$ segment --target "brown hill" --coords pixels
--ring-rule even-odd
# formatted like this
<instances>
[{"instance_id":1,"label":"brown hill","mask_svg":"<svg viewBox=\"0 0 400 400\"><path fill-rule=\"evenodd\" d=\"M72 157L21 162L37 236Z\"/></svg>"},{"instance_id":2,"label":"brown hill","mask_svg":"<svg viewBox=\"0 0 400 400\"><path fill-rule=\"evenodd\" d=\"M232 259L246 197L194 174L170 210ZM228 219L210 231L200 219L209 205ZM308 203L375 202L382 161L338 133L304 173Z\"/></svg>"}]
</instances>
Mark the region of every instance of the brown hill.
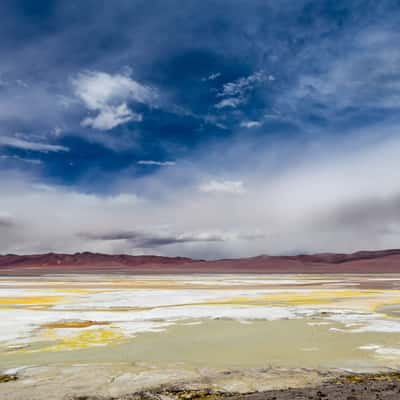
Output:
<instances>
[{"instance_id":1,"label":"brown hill","mask_svg":"<svg viewBox=\"0 0 400 400\"><path fill-rule=\"evenodd\" d=\"M262 256L247 258L215 260L211 261L197 260L181 257L141 256L100 254L87 252L71 254L62 254L52 253L33 255L0 255L0 275L25 274L64 273L119 273L250 273L400 273L400 250L384 250L382 251L361 251L349 254L337 253L321 253L308 255L284 256Z\"/></svg>"}]
</instances>

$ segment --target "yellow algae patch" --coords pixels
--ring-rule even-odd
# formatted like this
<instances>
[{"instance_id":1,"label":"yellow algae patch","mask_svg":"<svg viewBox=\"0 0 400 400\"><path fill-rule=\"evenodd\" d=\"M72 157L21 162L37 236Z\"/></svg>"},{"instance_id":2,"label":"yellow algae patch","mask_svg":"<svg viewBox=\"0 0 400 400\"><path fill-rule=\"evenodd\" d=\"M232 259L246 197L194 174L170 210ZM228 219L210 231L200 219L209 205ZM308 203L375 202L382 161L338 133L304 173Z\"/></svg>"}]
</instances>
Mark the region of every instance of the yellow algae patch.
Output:
<instances>
[{"instance_id":1,"label":"yellow algae patch","mask_svg":"<svg viewBox=\"0 0 400 400\"><path fill-rule=\"evenodd\" d=\"M348 382L353 383L364 383L368 381L374 380L383 381L389 381L400 380L400 373L398 372L384 372L382 373L369 374L351 375L345 376L343 379Z\"/></svg>"},{"instance_id":2,"label":"yellow algae patch","mask_svg":"<svg viewBox=\"0 0 400 400\"><path fill-rule=\"evenodd\" d=\"M266 295L254 297L239 297L220 300L213 300L204 302L207 304L249 304L256 305L275 304L294 305L315 305L328 304L340 301L348 300L367 299L376 299L381 298L385 295L385 291L353 290L314 290L306 293L293 291L274 293L270 293Z\"/></svg>"},{"instance_id":3,"label":"yellow algae patch","mask_svg":"<svg viewBox=\"0 0 400 400\"><path fill-rule=\"evenodd\" d=\"M85 328L98 325L110 325L110 323L105 321L61 321L63 322L58 322L50 323L43 325L42 328L51 329L73 328Z\"/></svg>"},{"instance_id":4,"label":"yellow algae patch","mask_svg":"<svg viewBox=\"0 0 400 400\"><path fill-rule=\"evenodd\" d=\"M332 301L329 299L317 299L312 297L306 298L296 298L298 299L288 297L284 299L279 300L274 298L266 297L260 297L254 298L248 297L238 297L224 300L216 301L208 301L198 304L218 305L241 304L259 306L263 306L267 304L272 306L273 305L282 305L280 304L289 305L313 305L330 304Z\"/></svg>"},{"instance_id":5,"label":"yellow algae patch","mask_svg":"<svg viewBox=\"0 0 400 400\"><path fill-rule=\"evenodd\" d=\"M50 305L62 301L64 298L60 296L24 296L20 297L0 297L0 306L4 305L8 306L11 305Z\"/></svg>"},{"instance_id":6,"label":"yellow algae patch","mask_svg":"<svg viewBox=\"0 0 400 400\"><path fill-rule=\"evenodd\" d=\"M115 330L111 329L90 329L81 331L77 334L62 338L54 345L40 349L40 351L62 351L79 349L83 349L95 346L102 346L110 344L114 342L123 340L125 338L123 334Z\"/></svg>"}]
</instances>

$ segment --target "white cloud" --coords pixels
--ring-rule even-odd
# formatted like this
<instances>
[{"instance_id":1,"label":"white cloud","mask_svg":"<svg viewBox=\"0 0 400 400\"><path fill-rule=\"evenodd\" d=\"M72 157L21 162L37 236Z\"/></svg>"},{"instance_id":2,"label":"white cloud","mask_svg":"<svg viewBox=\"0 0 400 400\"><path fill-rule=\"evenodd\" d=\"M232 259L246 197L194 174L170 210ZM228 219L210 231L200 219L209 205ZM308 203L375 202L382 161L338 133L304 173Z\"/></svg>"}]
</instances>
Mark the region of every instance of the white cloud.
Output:
<instances>
[{"instance_id":1,"label":"white cloud","mask_svg":"<svg viewBox=\"0 0 400 400\"><path fill-rule=\"evenodd\" d=\"M29 141L21 138L6 136L0 136L0 147L10 147L25 150L35 151L42 152L62 152L69 151L68 147L63 146Z\"/></svg>"},{"instance_id":2,"label":"white cloud","mask_svg":"<svg viewBox=\"0 0 400 400\"><path fill-rule=\"evenodd\" d=\"M81 126L90 127L101 130L108 130L112 129L117 126L125 123L131 121L135 121L139 122L143 119L141 114L133 112L128 108L126 103L123 103L118 106L107 106L100 110L98 114L94 117L87 117L81 122Z\"/></svg>"},{"instance_id":3,"label":"white cloud","mask_svg":"<svg viewBox=\"0 0 400 400\"><path fill-rule=\"evenodd\" d=\"M220 181L212 180L199 186L199 190L204 193L215 193L236 194L241 194L245 192L242 181L224 180Z\"/></svg>"},{"instance_id":4,"label":"white cloud","mask_svg":"<svg viewBox=\"0 0 400 400\"><path fill-rule=\"evenodd\" d=\"M90 126L96 129L104 130L108 130L129 121L141 121L143 116L131 110L128 106L128 101L154 106L157 97L157 93L153 89L134 80L127 75L121 74L109 74L104 72L94 71L87 71L79 74L72 82L75 95L82 101L89 110L98 113L93 117L88 117L82 121L82 126Z\"/></svg>"},{"instance_id":5,"label":"white cloud","mask_svg":"<svg viewBox=\"0 0 400 400\"><path fill-rule=\"evenodd\" d=\"M241 127L249 128L258 127L262 125L262 123L258 121L242 121L240 124Z\"/></svg>"},{"instance_id":6,"label":"white cloud","mask_svg":"<svg viewBox=\"0 0 400 400\"><path fill-rule=\"evenodd\" d=\"M141 165L160 166L172 166L176 165L176 162L172 161L165 161L147 160L140 160L136 163Z\"/></svg>"},{"instance_id":7,"label":"white cloud","mask_svg":"<svg viewBox=\"0 0 400 400\"><path fill-rule=\"evenodd\" d=\"M152 89L135 81L128 76L119 74L112 75L107 73L94 71L87 71L79 74L77 78L73 80L75 93L86 105L90 110L100 110L104 107L108 106L113 100L130 99L140 103L149 104L153 101L155 95Z\"/></svg>"}]
</instances>

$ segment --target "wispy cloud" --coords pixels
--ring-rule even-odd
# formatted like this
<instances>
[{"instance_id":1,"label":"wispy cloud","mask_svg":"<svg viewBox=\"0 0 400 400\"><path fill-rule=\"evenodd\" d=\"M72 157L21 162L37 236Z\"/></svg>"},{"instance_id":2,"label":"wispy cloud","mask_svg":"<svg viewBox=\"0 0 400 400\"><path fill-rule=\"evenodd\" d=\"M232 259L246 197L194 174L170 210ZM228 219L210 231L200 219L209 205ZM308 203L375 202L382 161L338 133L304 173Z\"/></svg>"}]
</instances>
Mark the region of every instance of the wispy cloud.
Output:
<instances>
[{"instance_id":1,"label":"wispy cloud","mask_svg":"<svg viewBox=\"0 0 400 400\"><path fill-rule=\"evenodd\" d=\"M6 136L0 136L0 147L9 147L23 150L27 150L47 153L48 152L65 152L70 150L67 147L59 145L50 144L30 141L22 138Z\"/></svg>"},{"instance_id":2,"label":"wispy cloud","mask_svg":"<svg viewBox=\"0 0 400 400\"><path fill-rule=\"evenodd\" d=\"M176 165L176 162L174 161L165 161L147 160L140 160L136 163L141 165L156 166L172 166Z\"/></svg>"},{"instance_id":3,"label":"wispy cloud","mask_svg":"<svg viewBox=\"0 0 400 400\"><path fill-rule=\"evenodd\" d=\"M243 77L231 82L225 83L222 88L217 94L217 97L224 98L218 102L214 106L215 108L220 109L228 107L235 108L242 104L246 103L248 101L247 97L252 90L257 86L266 82L275 80L274 76L263 71L258 71L248 76Z\"/></svg>"},{"instance_id":4,"label":"wispy cloud","mask_svg":"<svg viewBox=\"0 0 400 400\"><path fill-rule=\"evenodd\" d=\"M220 72L215 73L209 75L209 76L202 78L202 80L203 82L216 80L217 79L222 75Z\"/></svg>"},{"instance_id":5,"label":"wispy cloud","mask_svg":"<svg viewBox=\"0 0 400 400\"><path fill-rule=\"evenodd\" d=\"M122 74L109 74L104 72L94 71L84 71L72 80L73 87L75 95L82 101L89 110L98 113L94 116L86 117L81 123L81 125L101 130L109 130L114 128L119 125L132 121L142 122L142 115L131 110L128 105L128 102L134 102L154 106L157 95L155 90L132 79L130 76Z\"/></svg>"},{"instance_id":6,"label":"wispy cloud","mask_svg":"<svg viewBox=\"0 0 400 400\"><path fill-rule=\"evenodd\" d=\"M317 68L313 68L312 72L308 70L299 75L295 85L282 93L276 100L277 108L301 117L305 110L321 117L328 119L342 115L366 113L366 115L371 115L373 110L390 112L400 109L400 56L397 43L400 39L398 31L368 29L357 35L348 39L347 44L338 55L331 56L318 54Z\"/></svg>"},{"instance_id":7,"label":"wispy cloud","mask_svg":"<svg viewBox=\"0 0 400 400\"><path fill-rule=\"evenodd\" d=\"M217 95L221 97L228 96L242 96L248 91L253 89L255 85L265 82L269 80L274 80L273 76L268 74L264 71L258 71L246 77L242 77L232 82L225 83L222 88L222 90Z\"/></svg>"}]
</instances>

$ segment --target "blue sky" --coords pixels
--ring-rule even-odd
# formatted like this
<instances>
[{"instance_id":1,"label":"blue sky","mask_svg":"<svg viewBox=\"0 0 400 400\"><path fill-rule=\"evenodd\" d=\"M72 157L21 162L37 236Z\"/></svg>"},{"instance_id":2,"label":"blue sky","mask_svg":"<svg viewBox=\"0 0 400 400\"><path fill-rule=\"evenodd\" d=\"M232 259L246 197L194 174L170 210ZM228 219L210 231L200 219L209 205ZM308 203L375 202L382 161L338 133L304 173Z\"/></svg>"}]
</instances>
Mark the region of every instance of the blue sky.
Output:
<instances>
[{"instance_id":1,"label":"blue sky","mask_svg":"<svg viewBox=\"0 0 400 400\"><path fill-rule=\"evenodd\" d=\"M303 1L139 1L133 0L97 1L3 0L0 5L2 20L0 35L0 251L23 253L50 251L96 251L182 255L205 258L319 251L350 251L362 248L398 247L400 237L399 136L400 87L400 6L398 1L335 0Z\"/></svg>"}]
</instances>

